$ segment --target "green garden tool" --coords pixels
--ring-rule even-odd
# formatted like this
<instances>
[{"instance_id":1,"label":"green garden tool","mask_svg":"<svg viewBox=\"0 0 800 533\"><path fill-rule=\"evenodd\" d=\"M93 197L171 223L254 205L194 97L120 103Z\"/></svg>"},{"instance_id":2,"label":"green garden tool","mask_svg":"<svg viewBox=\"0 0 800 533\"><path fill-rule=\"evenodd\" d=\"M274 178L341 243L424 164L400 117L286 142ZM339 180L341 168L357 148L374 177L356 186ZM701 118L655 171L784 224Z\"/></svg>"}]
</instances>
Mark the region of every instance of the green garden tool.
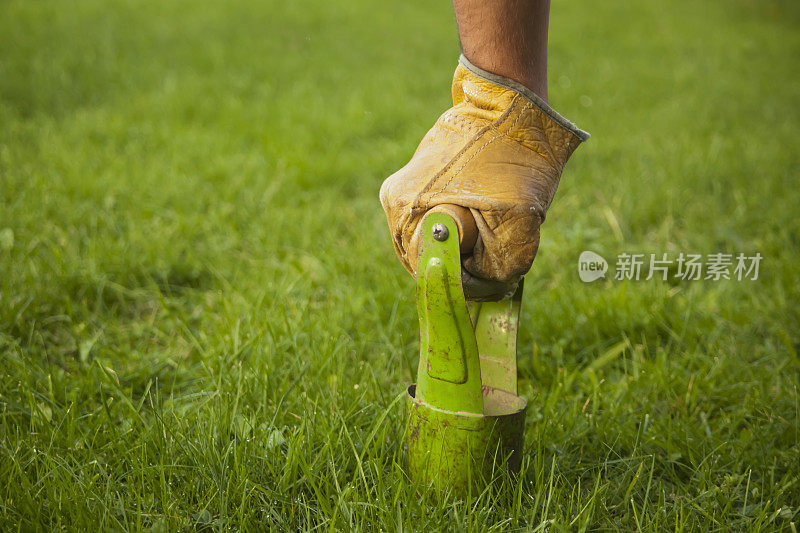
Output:
<instances>
[{"instance_id":1,"label":"green garden tool","mask_svg":"<svg viewBox=\"0 0 800 533\"><path fill-rule=\"evenodd\" d=\"M489 482L502 465L516 473L520 467L526 401L517 395L516 341L522 292L522 282L512 298L498 302L466 302L461 282L461 254L470 252L476 233L474 220L468 210L457 206L439 206L428 212L421 224L420 251L417 272L417 305L420 327L420 353L417 382L407 388L409 472L412 480L422 483L432 483L438 493L450 491L460 496Z\"/></svg>"}]
</instances>

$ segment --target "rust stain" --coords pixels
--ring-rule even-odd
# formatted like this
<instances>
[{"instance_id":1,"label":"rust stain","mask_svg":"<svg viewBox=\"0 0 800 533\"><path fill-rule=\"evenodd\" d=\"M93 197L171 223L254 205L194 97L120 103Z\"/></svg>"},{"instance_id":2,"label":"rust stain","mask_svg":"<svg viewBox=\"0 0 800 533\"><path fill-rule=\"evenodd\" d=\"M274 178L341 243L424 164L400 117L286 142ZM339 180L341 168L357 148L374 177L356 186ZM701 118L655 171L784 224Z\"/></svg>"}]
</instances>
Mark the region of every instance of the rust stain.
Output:
<instances>
[{"instance_id":1,"label":"rust stain","mask_svg":"<svg viewBox=\"0 0 800 533\"><path fill-rule=\"evenodd\" d=\"M419 429L419 424L417 424L412 427L410 435L408 440L409 444L414 444L417 440L419 435L420 427Z\"/></svg>"}]
</instances>

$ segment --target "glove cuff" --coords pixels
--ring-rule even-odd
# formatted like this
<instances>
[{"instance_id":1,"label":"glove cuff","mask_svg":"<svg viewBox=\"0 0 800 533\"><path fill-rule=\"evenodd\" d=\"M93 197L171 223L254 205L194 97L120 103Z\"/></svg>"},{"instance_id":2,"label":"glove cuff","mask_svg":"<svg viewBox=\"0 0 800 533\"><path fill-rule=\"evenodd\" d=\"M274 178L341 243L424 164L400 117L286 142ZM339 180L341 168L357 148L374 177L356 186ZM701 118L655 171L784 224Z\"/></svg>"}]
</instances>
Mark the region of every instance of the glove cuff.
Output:
<instances>
[{"instance_id":1,"label":"glove cuff","mask_svg":"<svg viewBox=\"0 0 800 533\"><path fill-rule=\"evenodd\" d=\"M580 129L573 123L562 116L550 107L544 100L522 84L511 79L484 70L474 65L462 54L459 59L460 64L473 74L478 77L511 90L519 94L531 102L545 114L558 124L568 131L572 133L582 141L587 140L591 135L587 132Z\"/></svg>"}]
</instances>

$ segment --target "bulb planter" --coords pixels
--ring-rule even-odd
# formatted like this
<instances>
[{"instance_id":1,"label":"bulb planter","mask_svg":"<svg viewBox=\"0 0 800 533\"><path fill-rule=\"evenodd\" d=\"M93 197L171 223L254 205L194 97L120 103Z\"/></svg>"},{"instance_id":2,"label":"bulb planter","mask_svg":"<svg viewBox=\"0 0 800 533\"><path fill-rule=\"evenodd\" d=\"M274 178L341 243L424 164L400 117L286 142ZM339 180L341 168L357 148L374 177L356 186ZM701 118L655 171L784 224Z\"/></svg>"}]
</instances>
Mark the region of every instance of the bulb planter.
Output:
<instances>
[{"instance_id":1,"label":"bulb planter","mask_svg":"<svg viewBox=\"0 0 800 533\"><path fill-rule=\"evenodd\" d=\"M516 349L519 316L523 287L521 282L513 297L499 302L466 302L461 283L461 254L464 250L464 228L475 224L468 211L457 207L453 209L436 209L429 212L421 223L416 292L420 329L420 353L417 382L408 387L406 396L408 469L411 480L422 485L432 485L437 494L452 493L460 497L484 487L505 468L515 474L520 467L525 414L527 402L517 394L517 372Z\"/></svg>"}]
</instances>

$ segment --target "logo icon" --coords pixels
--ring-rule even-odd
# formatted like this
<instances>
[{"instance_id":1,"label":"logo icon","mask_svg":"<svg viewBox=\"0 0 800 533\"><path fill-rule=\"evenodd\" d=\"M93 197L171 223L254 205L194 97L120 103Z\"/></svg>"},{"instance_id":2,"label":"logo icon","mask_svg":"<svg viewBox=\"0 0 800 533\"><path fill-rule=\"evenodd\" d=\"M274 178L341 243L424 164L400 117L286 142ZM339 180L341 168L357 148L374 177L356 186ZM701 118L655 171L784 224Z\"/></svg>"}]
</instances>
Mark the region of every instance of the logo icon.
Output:
<instances>
[{"instance_id":1,"label":"logo icon","mask_svg":"<svg viewBox=\"0 0 800 533\"><path fill-rule=\"evenodd\" d=\"M578 264L578 273L582 282L591 282L601 278L605 278L605 274L608 269L608 262L601 256L594 252L586 250L580 254Z\"/></svg>"}]
</instances>

